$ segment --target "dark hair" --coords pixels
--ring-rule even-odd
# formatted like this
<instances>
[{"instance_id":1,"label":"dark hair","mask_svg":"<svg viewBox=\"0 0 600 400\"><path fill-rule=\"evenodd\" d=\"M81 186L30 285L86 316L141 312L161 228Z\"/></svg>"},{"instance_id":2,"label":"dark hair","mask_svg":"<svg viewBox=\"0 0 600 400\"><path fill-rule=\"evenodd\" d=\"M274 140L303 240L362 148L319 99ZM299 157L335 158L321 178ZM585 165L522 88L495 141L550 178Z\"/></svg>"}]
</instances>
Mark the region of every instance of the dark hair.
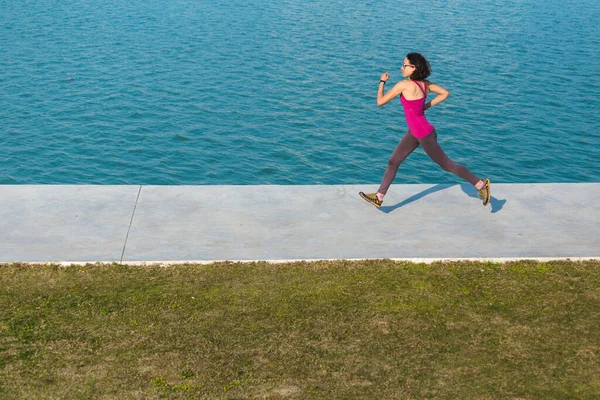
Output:
<instances>
[{"instance_id":1,"label":"dark hair","mask_svg":"<svg viewBox=\"0 0 600 400\"><path fill-rule=\"evenodd\" d=\"M419 53L410 53L405 56L409 61L409 62L415 66L415 70L413 72L410 77L413 80L421 81L426 79L431 73L431 68L429 62Z\"/></svg>"}]
</instances>

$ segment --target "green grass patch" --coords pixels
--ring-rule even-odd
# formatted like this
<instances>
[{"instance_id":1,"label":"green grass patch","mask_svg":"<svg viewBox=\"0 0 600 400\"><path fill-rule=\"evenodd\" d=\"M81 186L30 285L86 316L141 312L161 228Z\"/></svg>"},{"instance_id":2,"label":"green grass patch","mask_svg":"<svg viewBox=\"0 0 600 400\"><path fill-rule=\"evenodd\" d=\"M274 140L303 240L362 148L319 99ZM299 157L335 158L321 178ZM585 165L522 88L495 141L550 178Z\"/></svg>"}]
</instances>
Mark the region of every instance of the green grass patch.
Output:
<instances>
[{"instance_id":1,"label":"green grass patch","mask_svg":"<svg viewBox=\"0 0 600 400\"><path fill-rule=\"evenodd\" d=\"M437 263L429 265L378 260L275 264L261 263L131 267L116 265L63 266L0 265L0 397L8 399L39 398L222 399L286 398L295 399L497 399L600 399L600 262Z\"/></svg>"}]
</instances>

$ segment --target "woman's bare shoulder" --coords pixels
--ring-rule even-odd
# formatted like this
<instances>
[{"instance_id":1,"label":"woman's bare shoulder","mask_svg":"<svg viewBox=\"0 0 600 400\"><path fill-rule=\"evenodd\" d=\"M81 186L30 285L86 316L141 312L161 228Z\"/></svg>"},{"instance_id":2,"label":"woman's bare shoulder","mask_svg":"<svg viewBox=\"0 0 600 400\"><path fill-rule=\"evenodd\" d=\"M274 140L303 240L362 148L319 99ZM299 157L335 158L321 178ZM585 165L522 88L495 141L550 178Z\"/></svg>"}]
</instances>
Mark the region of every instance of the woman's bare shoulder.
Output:
<instances>
[{"instance_id":1,"label":"woman's bare shoulder","mask_svg":"<svg viewBox=\"0 0 600 400\"><path fill-rule=\"evenodd\" d=\"M394 86L397 88L403 90L406 88L409 81L410 80L404 80L398 81L396 85Z\"/></svg>"}]
</instances>

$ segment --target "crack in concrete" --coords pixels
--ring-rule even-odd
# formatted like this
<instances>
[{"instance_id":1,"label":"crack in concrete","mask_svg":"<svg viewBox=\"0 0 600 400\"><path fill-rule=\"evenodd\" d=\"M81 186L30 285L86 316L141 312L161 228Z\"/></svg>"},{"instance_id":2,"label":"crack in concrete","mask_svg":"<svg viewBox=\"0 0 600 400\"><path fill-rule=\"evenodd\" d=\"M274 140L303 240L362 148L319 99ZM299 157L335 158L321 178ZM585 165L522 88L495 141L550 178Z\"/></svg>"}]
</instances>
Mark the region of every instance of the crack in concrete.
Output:
<instances>
[{"instance_id":1,"label":"crack in concrete","mask_svg":"<svg viewBox=\"0 0 600 400\"><path fill-rule=\"evenodd\" d=\"M119 262L122 263L123 261L125 251L130 231L132 225L140 195L142 189L142 185L140 185L138 192L138 193L134 207L129 225L123 248L120 260Z\"/></svg>"}]
</instances>

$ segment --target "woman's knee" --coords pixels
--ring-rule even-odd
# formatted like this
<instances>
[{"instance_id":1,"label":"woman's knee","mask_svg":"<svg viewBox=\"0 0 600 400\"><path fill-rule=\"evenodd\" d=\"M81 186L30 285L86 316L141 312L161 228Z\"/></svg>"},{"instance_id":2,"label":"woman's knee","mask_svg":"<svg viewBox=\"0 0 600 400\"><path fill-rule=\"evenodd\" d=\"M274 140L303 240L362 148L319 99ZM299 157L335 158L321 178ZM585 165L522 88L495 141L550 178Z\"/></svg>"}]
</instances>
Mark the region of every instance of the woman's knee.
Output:
<instances>
[{"instance_id":1,"label":"woman's knee","mask_svg":"<svg viewBox=\"0 0 600 400\"><path fill-rule=\"evenodd\" d=\"M397 168L401 164L401 160L397 159L392 157L388 159L388 167L392 167Z\"/></svg>"},{"instance_id":2,"label":"woman's knee","mask_svg":"<svg viewBox=\"0 0 600 400\"><path fill-rule=\"evenodd\" d=\"M399 167L402 162L407 158L410 153L404 152L396 152L398 153L392 155L388 160L388 165L392 167Z\"/></svg>"}]
</instances>

